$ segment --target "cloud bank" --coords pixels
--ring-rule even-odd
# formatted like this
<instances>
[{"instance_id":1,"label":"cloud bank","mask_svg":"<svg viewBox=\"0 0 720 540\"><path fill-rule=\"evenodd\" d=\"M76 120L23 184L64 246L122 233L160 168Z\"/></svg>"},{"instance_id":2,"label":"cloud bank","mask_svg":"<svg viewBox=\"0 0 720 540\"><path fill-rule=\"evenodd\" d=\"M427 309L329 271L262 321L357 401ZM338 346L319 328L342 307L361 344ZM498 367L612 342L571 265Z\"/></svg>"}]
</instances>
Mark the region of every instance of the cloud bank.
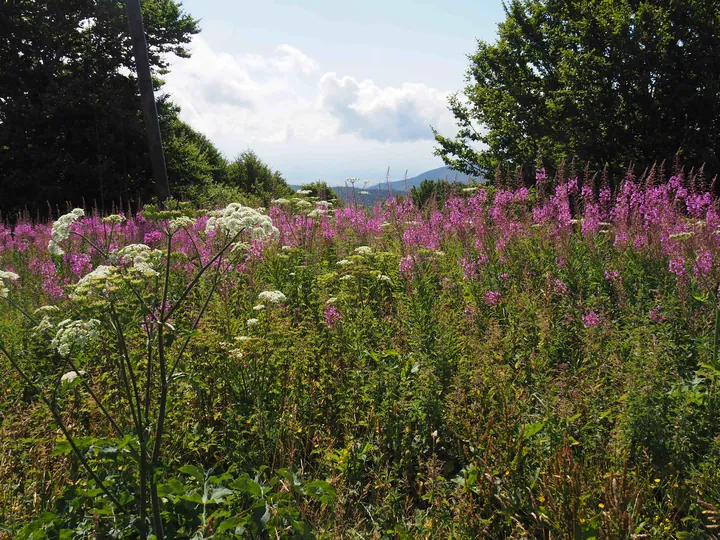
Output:
<instances>
[{"instance_id":1,"label":"cloud bank","mask_svg":"<svg viewBox=\"0 0 720 540\"><path fill-rule=\"evenodd\" d=\"M340 75L336 72L322 72L319 63L291 45L282 44L269 54L230 54L213 50L202 38L196 37L190 47L192 55L189 59L174 59L164 89L182 109L181 117L196 129L206 134L225 152L231 156L249 147L267 149L278 155L290 146L312 149L316 158L323 148L327 148L329 160L347 156L343 148L352 147L354 152L386 145L390 154L395 147L406 152L411 148L408 159L420 149L430 157L432 152L432 133L430 125L444 132L454 132L452 115L447 108L448 93L419 83L405 83L398 87L381 86L370 80L359 80L349 75Z\"/></svg>"}]
</instances>

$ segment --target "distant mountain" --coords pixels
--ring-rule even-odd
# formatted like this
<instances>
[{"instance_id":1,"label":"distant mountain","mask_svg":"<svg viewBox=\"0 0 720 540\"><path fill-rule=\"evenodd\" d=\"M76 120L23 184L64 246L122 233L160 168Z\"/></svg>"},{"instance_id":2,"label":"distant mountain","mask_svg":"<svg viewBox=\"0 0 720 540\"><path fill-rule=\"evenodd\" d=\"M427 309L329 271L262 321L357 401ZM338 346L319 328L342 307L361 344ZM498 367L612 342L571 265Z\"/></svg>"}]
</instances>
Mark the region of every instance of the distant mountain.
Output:
<instances>
[{"instance_id":1,"label":"distant mountain","mask_svg":"<svg viewBox=\"0 0 720 540\"><path fill-rule=\"evenodd\" d=\"M469 183L472 179L466 174L452 170L450 167L446 166L427 171L406 180L402 180L389 182L390 189L394 191L400 191L405 192L406 186L409 191L412 187L419 186L423 180L427 179L432 180L446 180L450 182L457 181L463 183ZM374 189L387 189L387 183L381 183L371 187ZM481 178L478 178L477 181L485 181Z\"/></svg>"}]
</instances>

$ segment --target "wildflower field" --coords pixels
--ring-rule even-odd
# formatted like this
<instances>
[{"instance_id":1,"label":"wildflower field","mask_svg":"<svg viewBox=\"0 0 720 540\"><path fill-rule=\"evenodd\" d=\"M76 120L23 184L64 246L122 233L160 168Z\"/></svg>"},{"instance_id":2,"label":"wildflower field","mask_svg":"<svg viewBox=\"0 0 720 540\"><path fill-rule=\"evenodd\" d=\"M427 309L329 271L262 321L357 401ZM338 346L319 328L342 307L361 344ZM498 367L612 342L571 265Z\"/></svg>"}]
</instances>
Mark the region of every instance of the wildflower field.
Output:
<instances>
[{"instance_id":1,"label":"wildflower field","mask_svg":"<svg viewBox=\"0 0 720 540\"><path fill-rule=\"evenodd\" d=\"M720 206L701 176L657 172L611 184L603 179L561 174L552 180L539 170L535 187L503 185L465 187L443 201L417 208L411 198L391 199L370 208L326 202L299 193L260 212L235 204L220 211L200 212L179 204L169 209L146 207L136 215L102 215L78 209L50 223L20 220L0 228L0 538L595 538L706 538L720 530L719 348Z\"/></svg>"}]
</instances>

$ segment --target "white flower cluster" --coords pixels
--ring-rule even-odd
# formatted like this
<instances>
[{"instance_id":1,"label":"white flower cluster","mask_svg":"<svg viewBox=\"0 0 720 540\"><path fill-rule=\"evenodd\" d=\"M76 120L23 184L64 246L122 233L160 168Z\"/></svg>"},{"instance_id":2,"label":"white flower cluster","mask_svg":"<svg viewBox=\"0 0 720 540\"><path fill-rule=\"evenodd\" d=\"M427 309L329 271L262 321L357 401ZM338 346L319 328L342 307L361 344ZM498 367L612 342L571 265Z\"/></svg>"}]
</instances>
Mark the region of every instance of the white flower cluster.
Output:
<instances>
[{"instance_id":1,"label":"white flower cluster","mask_svg":"<svg viewBox=\"0 0 720 540\"><path fill-rule=\"evenodd\" d=\"M9 290L7 286L6 282L13 281L19 279L19 275L13 272L3 271L0 270L0 298L7 298L9 294Z\"/></svg>"},{"instance_id":2,"label":"white flower cluster","mask_svg":"<svg viewBox=\"0 0 720 540\"><path fill-rule=\"evenodd\" d=\"M73 346L85 347L91 340L99 338L100 321L95 319L91 319L87 321L66 319L58 324L58 330L50 345L62 356L68 356Z\"/></svg>"},{"instance_id":3,"label":"white flower cluster","mask_svg":"<svg viewBox=\"0 0 720 540\"><path fill-rule=\"evenodd\" d=\"M143 244L131 244L115 252L115 255L127 259L132 259L134 268L140 273L147 277L154 277L160 275L156 269L162 261L163 253L161 250L153 249Z\"/></svg>"},{"instance_id":4,"label":"white flower cluster","mask_svg":"<svg viewBox=\"0 0 720 540\"><path fill-rule=\"evenodd\" d=\"M312 192L312 190L301 190L303 189L295 191L297 194L302 196L305 195L310 195Z\"/></svg>"},{"instance_id":5,"label":"white flower cluster","mask_svg":"<svg viewBox=\"0 0 720 540\"><path fill-rule=\"evenodd\" d=\"M105 292L108 285L118 277L118 272L116 267L112 266L100 265L91 272L79 280L75 285L71 298L75 299L84 296L96 296Z\"/></svg>"},{"instance_id":6,"label":"white flower cluster","mask_svg":"<svg viewBox=\"0 0 720 540\"><path fill-rule=\"evenodd\" d=\"M121 224L125 222L126 220L127 219L123 216L118 214L114 214L104 217L102 220L103 223L117 224Z\"/></svg>"},{"instance_id":7,"label":"white flower cluster","mask_svg":"<svg viewBox=\"0 0 720 540\"><path fill-rule=\"evenodd\" d=\"M85 376L86 372L82 370L78 371L71 371L67 372L61 376L60 382L64 385L69 384L75 380L79 376Z\"/></svg>"},{"instance_id":8,"label":"white flower cluster","mask_svg":"<svg viewBox=\"0 0 720 540\"><path fill-rule=\"evenodd\" d=\"M342 267L352 265L353 263L353 261L347 259L343 259L339 261L335 264Z\"/></svg>"},{"instance_id":9,"label":"white flower cluster","mask_svg":"<svg viewBox=\"0 0 720 540\"><path fill-rule=\"evenodd\" d=\"M272 205L273 204L279 205L288 204L290 201L288 199L282 198L277 198L279 199L275 199L271 200Z\"/></svg>"},{"instance_id":10,"label":"white flower cluster","mask_svg":"<svg viewBox=\"0 0 720 540\"><path fill-rule=\"evenodd\" d=\"M190 227L194 225L196 221L195 219L187 216L181 216L170 220L168 224L171 232L175 232L182 228Z\"/></svg>"},{"instance_id":11,"label":"white flower cluster","mask_svg":"<svg viewBox=\"0 0 720 540\"><path fill-rule=\"evenodd\" d=\"M275 237L279 236L279 230L273 226L272 221L269 217L251 208L242 205L238 203L232 203L222 210L212 213L206 225L206 233L215 230L219 230L227 234L232 239L244 231L249 231L252 238L257 239L265 238L271 236Z\"/></svg>"},{"instance_id":12,"label":"white flower cluster","mask_svg":"<svg viewBox=\"0 0 720 540\"><path fill-rule=\"evenodd\" d=\"M85 215L84 209L79 208L75 208L71 212L60 217L53 223L51 234L52 238L48 244L48 248L51 254L58 255L64 254L64 251L60 248L58 244L68 238L70 234L70 227L76 220Z\"/></svg>"},{"instance_id":13,"label":"white flower cluster","mask_svg":"<svg viewBox=\"0 0 720 540\"><path fill-rule=\"evenodd\" d=\"M302 199L294 199L294 201L295 205L299 208L312 208L312 203L306 200Z\"/></svg>"},{"instance_id":14,"label":"white flower cluster","mask_svg":"<svg viewBox=\"0 0 720 540\"><path fill-rule=\"evenodd\" d=\"M247 326L250 327L257 325L259 323L259 319L255 318L251 318L246 321Z\"/></svg>"},{"instance_id":15,"label":"white flower cluster","mask_svg":"<svg viewBox=\"0 0 720 540\"><path fill-rule=\"evenodd\" d=\"M392 281L390 277L386 275L380 274L377 276L377 280L390 283Z\"/></svg>"},{"instance_id":16,"label":"white flower cluster","mask_svg":"<svg viewBox=\"0 0 720 540\"><path fill-rule=\"evenodd\" d=\"M281 291L273 290L263 291L258 295L258 299L266 301L270 303L277 304L283 303L286 299L286 297Z\"/></svg>"},{"instance_id":17,"label":"white flower cluster","mask_svg":"<svg viewBox=\"0 0 720 540\"><path fill-rule=\"evenodd\" d=\"M367 246L360 246L353 251L358 255L365 256L372 255L373 251L371 247Z\"/></svg>"}]
</instances>

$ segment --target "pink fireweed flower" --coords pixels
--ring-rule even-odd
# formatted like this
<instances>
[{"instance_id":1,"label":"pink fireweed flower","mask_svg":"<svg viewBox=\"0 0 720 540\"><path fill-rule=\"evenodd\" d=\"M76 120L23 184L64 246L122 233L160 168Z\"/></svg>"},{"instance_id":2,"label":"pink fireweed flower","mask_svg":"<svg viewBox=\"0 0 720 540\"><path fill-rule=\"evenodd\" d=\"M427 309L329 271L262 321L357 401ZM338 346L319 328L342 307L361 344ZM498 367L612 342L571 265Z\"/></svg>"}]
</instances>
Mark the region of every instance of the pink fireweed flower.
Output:
<instances>
[{"instance_id":1,"label":"pink fireweed flower","mask_svg":"<svg viewBox=\"0 0 720 540\"><path fill-rule=\"evenodd\" d=\"M615 280L620 278L620 273L616 270L605 270L605 279L609 281Z\"/></svg>"},{"instance_id":2,"label":"pink fireweed flower","mask_svg":"<svg viewBox=\"0 0 720 540\"><path fill-rule=\"evenodd\" d=\"M669 261L669 271L679 277L684 277L686 269L685 268L685 260L681 257L679 258L674 258Z\"/></svg>"},{"instance_id":3,"label":"pink fireweed flower","mask_svg":"<svg viewBox=\"0 0 720 540\"><path fill-rule=\"evenodd\" d=\"M325 308L323 315L325 320L325 325L329 328L334 328L339 321L343 318L337 308L331 304Z\"/></svg>"},{"instance_id":4,"label":"pink fireweed flower","mask_svg":"<svg viewBox=\"0 0 720 540\"><path fill-rule=\"evenodd\" d=\"M500 292L494 291L487 291L483 296L485 303L489 306L497 306L500 301L502 296Z\"/></svg>"},{"instance_id":5,"label":"pink fireweed flower","mask_svg":"<svg viewBox=\"0 0 720 540\"><path fill-rule=\"evenodd\" d=\"M600 319L599 315L595 312L591 310L586 312L582 317L583 325L584 323L585 328L589 328L596 327L600 323Z\"/></svg>"},{"instance_id":6,"label":"pink fireweed flower","mask_svg":"<svg viewBox=\"0 0 720 540\"><path fill-rule=\"evenodd\" d=\"M697 256L695 264L693 270L693 274L696 279L700 279L706 276L711 272L713 264L713 254L708 250L702 250Z\"/></svg>"},{"instance_id":7,"label":"pink fireweed flower","mask_svg":"<svg viewBox=\"0 0 720 540\"><path fill-rule=\"evenodd\" d=\"M664 322L667 318L662 315L661 309L658 307L654 307L650 309L649 313L649 317L653 322L660 323Z\"/></svg>"},{"instance_id":8,"label":"pink fireweed flower","mask_svg":"<svg viewBox=\"0 0 720 540\"><path fill-rule=\"evenodd\" d=\"M558 279L554 279L553 284L553 290L555 293L562 294L566 294L570 291L568 287L562 280Z\"/></svg>"},{"instance_id":9,"label":"pink fireweed flower","mask_svg":"<svg viewBox=\"0 0 720 540\"><path fill-rule=\"evenodd\" d=\"M399 262L399 272L401 276L408 279L412 278L414 274L415 262L413 257L408 255L401 258Z\"/></svg>"}]
</instances>

